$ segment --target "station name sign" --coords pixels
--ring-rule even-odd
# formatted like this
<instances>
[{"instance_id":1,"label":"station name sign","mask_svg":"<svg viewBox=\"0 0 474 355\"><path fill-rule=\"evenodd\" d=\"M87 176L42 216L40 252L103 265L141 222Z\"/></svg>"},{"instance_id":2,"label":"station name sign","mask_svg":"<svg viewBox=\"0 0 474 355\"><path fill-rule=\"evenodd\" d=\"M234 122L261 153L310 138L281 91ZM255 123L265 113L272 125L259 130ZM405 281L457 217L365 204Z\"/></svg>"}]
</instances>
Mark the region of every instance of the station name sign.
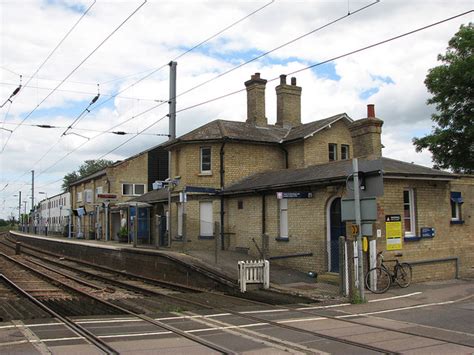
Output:
<instances>
[{"instance_id":1,"label":"station name sign","mask_svg":"<svg viewBox=\"0 0 474 355\"><path fill-rule=\"evenodd\" d=\"M313 197L313 193L309 192L278 192L276 193L277 199L302 199L311 198Z\"/></svg>"},{"instance_id":2,"label":"station name sign","mask_svg":"<svg viewBox=\"0 0 474 355\"><path fill-rule=\"evenodd\" d=\"M100 199L112 200L116 200L117 198L117 194L97 194L97 198Z\"/></svg>"}]
</instances>

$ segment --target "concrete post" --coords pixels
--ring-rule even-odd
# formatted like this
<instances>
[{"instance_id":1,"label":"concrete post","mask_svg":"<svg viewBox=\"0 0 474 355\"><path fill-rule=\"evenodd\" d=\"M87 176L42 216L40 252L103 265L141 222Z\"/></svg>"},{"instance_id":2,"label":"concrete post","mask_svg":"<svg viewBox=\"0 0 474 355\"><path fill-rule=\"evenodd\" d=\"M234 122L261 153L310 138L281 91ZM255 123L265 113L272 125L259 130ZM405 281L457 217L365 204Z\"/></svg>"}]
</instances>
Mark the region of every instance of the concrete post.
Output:
<instances>
[{"instance_id":1,"label":"concrete post","mask_svg":"<svg viewBox=\"0 0 474 355\"><path fill-rule=\"evenodd\" d=\"M219 222L214 222L214 230L213 232L215 244L215 264L219 263L218 262L218 258L219 242L218 231L220 230L219 227Z\"/></svg>"},{"instance_id":2,"label":"concrete post","mask_svg":"<svg viewBox=\"0 0 474 355\"><path fill-rule=\"evenodd\" d=\"M344 295L345 291L346 278L345 269L345 237L340 235L339 240L339 282L340 286L339 291L341 295Z\"/></svg>"}]
</instances>

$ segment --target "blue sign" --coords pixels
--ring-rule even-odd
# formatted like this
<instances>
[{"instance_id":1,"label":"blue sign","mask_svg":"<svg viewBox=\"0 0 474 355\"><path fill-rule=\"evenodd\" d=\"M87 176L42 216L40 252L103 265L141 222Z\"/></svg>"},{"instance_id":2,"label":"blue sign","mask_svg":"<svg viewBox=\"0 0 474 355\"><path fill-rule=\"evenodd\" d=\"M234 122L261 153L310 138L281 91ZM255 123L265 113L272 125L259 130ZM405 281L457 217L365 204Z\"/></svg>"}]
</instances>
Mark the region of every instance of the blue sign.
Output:
<instances>
[{"instance_id":1,"label":"blue sign","mask_svg":"<svg viewBox=\"0 0 474 355\"><path fill-rule=\"evenodd\" d=\"M310 192L277 192L277 199L301 199L312 198L313 196L314 195Z\"/></svg>"},{"instance_id":2,"label":"blue sign","mask_svg":"<svg viewBox=\"0 0 474 355\"><path fill-rule=\"evenodd\" d=\"M422 227L420 231L420 236L423 238L431 238L435 237L435 229L431 227Z\"/></svg>"}]
</instances>

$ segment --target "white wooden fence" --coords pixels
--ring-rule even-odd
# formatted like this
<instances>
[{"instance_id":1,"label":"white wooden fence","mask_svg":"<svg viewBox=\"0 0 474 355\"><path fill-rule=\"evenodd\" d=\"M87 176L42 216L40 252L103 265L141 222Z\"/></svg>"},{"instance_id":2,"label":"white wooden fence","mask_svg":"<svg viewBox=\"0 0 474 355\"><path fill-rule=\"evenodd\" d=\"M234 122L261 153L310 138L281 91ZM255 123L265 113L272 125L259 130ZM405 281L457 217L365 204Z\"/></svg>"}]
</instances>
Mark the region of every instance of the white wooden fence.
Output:
<instances>
[{"instance_id":1,"label":"white wooden fence","mask_svg":"<svg viewBox=\"0 0 474 355\"><path fill-rule=\"evenodd\" d=\"M246 292L246 285L249 284L261 283L265 289L269 289L270 277L270 265L268 260L260 260L256 261L238 261L239 275L239 282L241 293Z\"/></svg>"}]
</instances>

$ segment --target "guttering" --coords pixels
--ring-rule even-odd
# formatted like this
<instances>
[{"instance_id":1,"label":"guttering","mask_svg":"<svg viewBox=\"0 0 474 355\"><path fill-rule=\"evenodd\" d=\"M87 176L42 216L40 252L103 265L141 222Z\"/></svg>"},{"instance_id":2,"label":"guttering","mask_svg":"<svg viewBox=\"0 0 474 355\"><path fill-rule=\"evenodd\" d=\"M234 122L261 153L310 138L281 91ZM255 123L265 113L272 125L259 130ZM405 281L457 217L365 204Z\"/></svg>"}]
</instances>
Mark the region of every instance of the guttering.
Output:
<instances>
[{"instance_id":1,"label":"guttering","mask_svg":"<svg viewBox=\"0 0 474 355\"><path fill-rule=\"evenodd\" d=\"M280 189L283 189L299 187L315 186L316 185L321 186L334 184L341 183L345 183L347 177L342 177L340 178L336 178L329 180L328 179L322 180L307 181L290 184L266 185L258 187L232 191L225 191L221 192L221 195L237 195L262 192Z\"/></svg>"}]
</instances>

